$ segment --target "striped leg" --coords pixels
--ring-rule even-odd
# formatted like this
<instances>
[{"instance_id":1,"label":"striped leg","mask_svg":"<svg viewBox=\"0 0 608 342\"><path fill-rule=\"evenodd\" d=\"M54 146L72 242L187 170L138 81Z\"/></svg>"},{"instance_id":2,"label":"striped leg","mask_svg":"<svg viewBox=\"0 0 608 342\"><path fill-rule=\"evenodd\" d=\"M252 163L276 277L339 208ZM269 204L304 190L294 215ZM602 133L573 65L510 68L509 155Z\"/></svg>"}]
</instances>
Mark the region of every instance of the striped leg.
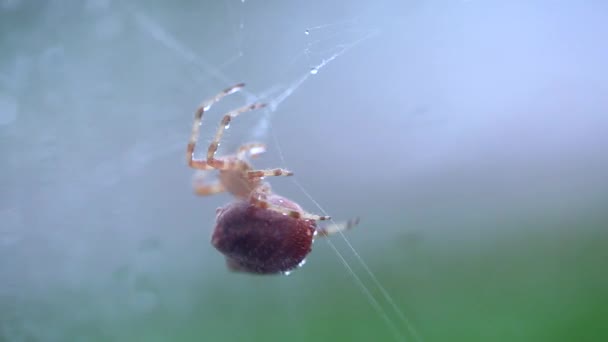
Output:
<instances>
[{"instance_id":1,"label":"striped leg","mask_svg":"<svg viewBox=\"0 0 608 342\"><path fill-rule=\"evenodd\" d=\"M252 204L260 208L272 210L297 219L301 219L318 221L323 220L329 220L332 218L329 216L322 216L306 212L302 212L286 208L269 203L266 198L266 194L269 193L263 189L255 191L251 194L251 200Z\"/></svg>"},{"instance_id":2,"label":"striped leg","mask_svg":"<svg viewBox=\"0 0 608 342\"><path fill-rule=\"evenodd\" d=\"M213 169L213 167L204 160L194 158L194 154L195 146L198 140L200 132L200 126L204 112L209 110L213 104L217 102L225 96L229 95L238 91L244 87L244 83L240 83L228 88L227 88L212 98L205 101L197 108L189 141L187 147L187 161L189 166L196 169L205 170Z\"/></svg>"},{"instance_id":3,"label":"striped leg","mask_svg":"<svg viewBox=\"0 0 608 342\"><path fill-rule=\"evenodd\" d=\"M259 179L270 176L289 176L293 175L293 172L280 168L274 168L276 169L252 170L247 171L247 176L249 180ZM261 143L250 143L241 146L238 150L236 155L238 160L243 160L248 152L250 157L255 158L266 151L265 145Z\"/></svg>"},{"instance_id":4,"label":"striped leg","mask_svg":"<svg viewBox=\"0 0 608 342\"><path fill-rule=\"evenodd\" d=\"M276 169L254 170L247 171L247 175L250 180L258 178L261 178L269 176L292 176L294 173L291 171L284 169L278 168L274 168Z\"/></svg>"},{"instance_id":5,"label":"striped leg","mask_svg":"<svg viewBox=\"0 0 608 342\"><path fill-rule=\"evenodd\" d=\"M229 112L225 114L219 126L215 136L208 148L206 164L214 169L223 170L233 169L235 166L232 161L228 161L221 159L215 157L221 138L225 130L229 125L232 119L243 113L254 110L262 108L266 106L265 104L256 103L247 105L233 111Z\"/></svg>"}]
</instances>

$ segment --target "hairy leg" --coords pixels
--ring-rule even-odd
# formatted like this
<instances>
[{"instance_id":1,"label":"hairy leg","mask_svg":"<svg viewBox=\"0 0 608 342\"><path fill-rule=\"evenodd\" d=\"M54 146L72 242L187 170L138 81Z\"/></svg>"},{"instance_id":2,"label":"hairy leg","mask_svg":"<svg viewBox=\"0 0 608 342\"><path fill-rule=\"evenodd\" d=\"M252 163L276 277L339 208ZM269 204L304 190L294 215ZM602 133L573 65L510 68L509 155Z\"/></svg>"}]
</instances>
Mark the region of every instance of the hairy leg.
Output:
<instances>
[{"instance_id":1,"label":"hairy leg","mask_svg":"<svg viewBox=\"0 0 608 342\"><path fill-rule=\"evenodd\" d=\"M194 157L194 150L200 134L200 126L204 112L209 110L213 104L217 102L224 97L238 91L244 87L244 83L241 83L225 89L213 97L205 101L198 107L196 111L191 133L187 147L187 162L189 166L196 169L205 170L213 169L214 168L205 161L207 160L198 159Z\"/></svg>"}]
</instances>

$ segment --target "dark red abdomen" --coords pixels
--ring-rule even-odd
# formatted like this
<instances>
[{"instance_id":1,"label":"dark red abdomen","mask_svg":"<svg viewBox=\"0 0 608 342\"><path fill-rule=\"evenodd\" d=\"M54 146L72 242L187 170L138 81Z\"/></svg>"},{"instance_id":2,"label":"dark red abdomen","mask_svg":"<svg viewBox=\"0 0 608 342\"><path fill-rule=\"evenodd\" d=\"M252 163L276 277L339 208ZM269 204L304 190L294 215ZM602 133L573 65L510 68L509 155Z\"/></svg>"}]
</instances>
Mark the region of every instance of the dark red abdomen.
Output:
<instances>
[{"instance_id":1,"label":"dark red abdomen","mask_svg":"<svg viewBox=\"0 0 608 342\"><path fill-rule=\"evenodd\" d=\"M236 201L218 210L216 225L212 238L212 245L226 256L228 266L236 271L261 274L271 274L288 272L298 267L312 249L312 243L317 222L309 220L297 219L272 210L257 207L246 201ZM295 203L283 197L276 195L271 195L267 198L269 203L289 209L301 211L300 207Z\"/></svg>"}]
</instances>

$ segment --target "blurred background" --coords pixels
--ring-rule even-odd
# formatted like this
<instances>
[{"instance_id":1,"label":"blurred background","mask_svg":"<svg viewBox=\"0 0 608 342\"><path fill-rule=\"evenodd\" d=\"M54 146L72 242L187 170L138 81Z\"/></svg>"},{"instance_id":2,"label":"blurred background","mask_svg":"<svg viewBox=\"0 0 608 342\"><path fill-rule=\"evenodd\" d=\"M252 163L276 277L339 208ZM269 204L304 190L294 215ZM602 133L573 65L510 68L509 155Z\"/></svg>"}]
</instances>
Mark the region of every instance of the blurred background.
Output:
<instances>
[{"instance_id":1,"label":"blurred background","mask_svg":"<svg viewBox=\"0 0 608 342\"><path fill-rule=\"evenodd\" d=\"M0 341L608 341L608 212L608 159L607 4L602 1L315 1L127 1L93 0L75 2L0 0ZM291 198L313 213L326 212L339 221L360 215L362 223L343 238L318 239L305 267L288 276L261 277L228 272L222 255L209 244L217 208L232 200L228 194L197 198L191 188L193 173L185 164L185 149L195 108L202 100L237 82L247 82L247 89L218 103L203 121L199 148L210 141L222 112L256 100L271 104L267 110L248 113L233 122L219 152L228 153L242 143L255 140L268 144L268 152L255 163L260 167L284 167L296 172L295 178L271 179L274 191Z\"/></svg>"}]
</instances>

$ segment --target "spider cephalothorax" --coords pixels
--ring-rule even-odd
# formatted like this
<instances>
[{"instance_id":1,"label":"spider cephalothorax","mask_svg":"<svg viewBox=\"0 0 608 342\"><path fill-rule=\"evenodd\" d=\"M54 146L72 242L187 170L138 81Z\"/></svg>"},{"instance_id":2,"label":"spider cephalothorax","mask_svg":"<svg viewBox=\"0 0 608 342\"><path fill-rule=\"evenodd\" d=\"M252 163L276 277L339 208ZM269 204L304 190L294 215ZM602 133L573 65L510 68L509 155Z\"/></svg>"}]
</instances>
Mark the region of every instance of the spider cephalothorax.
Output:
<instances>
[{"instance_id":1,"label":"spider cephalothorax","mask_svg":"<svg viewBox=\"0 0 608 342\"><path fill-rule=\"evenodd\" d=\"M224 115L213 140L208 147L206 159L198 159L194 157L194 151L198 136L203 113L223 97L241 89L245 84L238 84L223 91L214 97L202 103L197 109L187 150L187 160L190 167L200 170L219 170L219 180L213 183L207 183L200 177L194 184L195 192L203 196L226 192L232 193L236 200L217 210L216 224L212 238L212 244L225 255L228 267L235 271L262 274L286 273L302 265L306 256L310 252L315 235L327 235L347 229L355 225L356 221L318 227L315 221L331 219L327 216L320 216L306 212L296 203L272 192L269 185L263 179L270 176L290 176L294 173L284 169L254 169L248 161L248 157L255 158L265 151L265 146L259 142L242 145L234 155L216 157L220 139L232 119L245 112L261 108L266 105L256 103L239 108Z\"/></svg>"}]
</instances>

